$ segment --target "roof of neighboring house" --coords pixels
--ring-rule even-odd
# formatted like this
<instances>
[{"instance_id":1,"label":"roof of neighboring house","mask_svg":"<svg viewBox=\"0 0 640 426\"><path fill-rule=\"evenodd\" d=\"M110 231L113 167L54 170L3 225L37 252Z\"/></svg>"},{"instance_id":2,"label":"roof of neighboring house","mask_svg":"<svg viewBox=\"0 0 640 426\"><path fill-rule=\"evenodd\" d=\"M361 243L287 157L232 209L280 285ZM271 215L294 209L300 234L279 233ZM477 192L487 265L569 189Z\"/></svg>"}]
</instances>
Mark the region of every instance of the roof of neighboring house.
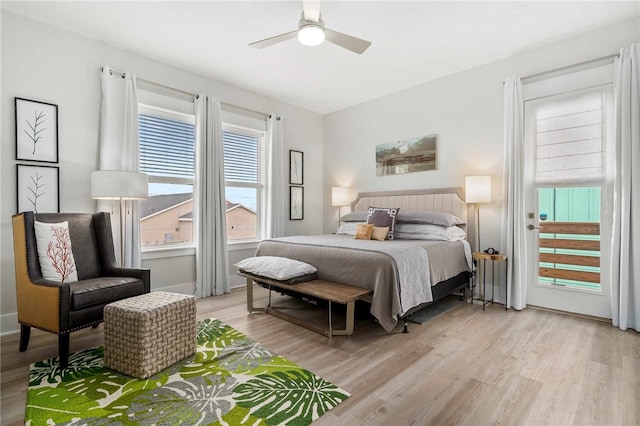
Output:
<instances>
[{"instance_id":1,"label":"roof of neighboring house","mask_svg":"<svg viewBox=\"0 0 640 426\"><path fill-rule=\"evenodd\" d=\"M142 219L166 210L191 200L193 195L192 193L184 193L182 194L158 195L151 196L147 199L140 202L140 215ZM251 209L238 203L232 203L226 199L226 212L237 207L241 207L253 212ZM179 217L179 219L187 220L193 218L192 212L189 212Z\"/></svg>"},{"instance_id":2,"label":"roof of neighboring house","mask_svg":"<svg viewBox=\"0 0 640 426\"><path fill-rule=\"evenodd\" d=\"M182 194L159 195L149 196L148 199L140 201L140 217L142 219L183 203L192 199L193 195L192 193L180 193Z\"/></svg>"}]
</instances>

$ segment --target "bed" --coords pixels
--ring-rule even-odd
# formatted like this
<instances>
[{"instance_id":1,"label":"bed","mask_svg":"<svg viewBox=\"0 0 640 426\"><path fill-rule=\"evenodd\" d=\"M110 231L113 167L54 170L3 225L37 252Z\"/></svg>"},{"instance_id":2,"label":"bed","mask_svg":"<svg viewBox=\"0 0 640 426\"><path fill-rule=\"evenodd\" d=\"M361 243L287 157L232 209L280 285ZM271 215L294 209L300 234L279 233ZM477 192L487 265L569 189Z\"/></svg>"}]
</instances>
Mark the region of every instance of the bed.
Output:
<instances>
[{"instance_id":1,"label":"bed","mask_svg":"<svg viewBox=\"0 0 640 426\"><path fill-rule=\"evenodd\" d=\"M369 289L374 292L367 301L371 304L370 312L385 330L391 331L402 318L406 322L407 317L417 310L452 293L463 289L469 285L469 273L471 269L471 250L466 240L446 241L399 239L382 241L366 240L357 240L351 235L332 234L328 235L283 237L262 241L257 250L257 256L273 256L289 258L308 263L316 267L319 279ZM366 212L370 206L393 208L399 208L401 212L443 212L456 216L466 223L467 217L467 208L460 188L360 193L352 203L352 212ZM457 224L463 230L465 224Z\"/></svg>"}]
</instances>

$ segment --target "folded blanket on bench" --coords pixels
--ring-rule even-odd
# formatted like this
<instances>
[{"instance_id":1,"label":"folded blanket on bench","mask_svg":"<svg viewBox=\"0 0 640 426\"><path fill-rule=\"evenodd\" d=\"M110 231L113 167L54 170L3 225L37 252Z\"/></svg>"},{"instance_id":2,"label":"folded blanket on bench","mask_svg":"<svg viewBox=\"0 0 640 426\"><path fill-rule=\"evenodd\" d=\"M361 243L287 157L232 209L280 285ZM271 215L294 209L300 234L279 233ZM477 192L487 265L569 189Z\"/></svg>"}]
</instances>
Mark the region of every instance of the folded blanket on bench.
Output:
<instances>
[{"instance_id":1,"label":"folded blanket on bench","mask_svg":"<svg viewBox=\"0 0 640 426\"><path fill-rule=\"evenodd\" d=\"M252 276L268 278L286 284L294 284L313 280L317 278L317 268L307 263L296 260L283 257L271 256L258 256L256 257L246 258L235 264L241 272L246 273Z\"/></svg>"}]
</instances>

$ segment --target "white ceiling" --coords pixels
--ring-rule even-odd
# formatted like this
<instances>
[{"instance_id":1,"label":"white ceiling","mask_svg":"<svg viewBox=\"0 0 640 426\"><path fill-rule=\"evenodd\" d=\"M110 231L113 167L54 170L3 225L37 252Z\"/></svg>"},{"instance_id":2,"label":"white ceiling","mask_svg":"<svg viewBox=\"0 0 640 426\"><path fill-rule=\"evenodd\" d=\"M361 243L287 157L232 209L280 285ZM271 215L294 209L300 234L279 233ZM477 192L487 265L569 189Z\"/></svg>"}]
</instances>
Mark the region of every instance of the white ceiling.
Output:
<instances>
[{"instance_id":1,"label":"white ceiling","mask_svg":"<svg viewBox=\"0 0 640 426\"><path fill-rule=\"evenodd\" d=\"M372 45L364 54L358 55L329 43L314 47L301 46L295 38L259 51L247 45L251 42L296 29L302 8L302 1L115 2L84 1L80 2L2 2L3 9L126 49L322 114L338 110L447 75L507 57L525 49L539 46L618 22L640 16L640 1L507 2L349 1L325 0L322 4L322 16L326 27L371 41Z\"/></svg>"}]
</instances>

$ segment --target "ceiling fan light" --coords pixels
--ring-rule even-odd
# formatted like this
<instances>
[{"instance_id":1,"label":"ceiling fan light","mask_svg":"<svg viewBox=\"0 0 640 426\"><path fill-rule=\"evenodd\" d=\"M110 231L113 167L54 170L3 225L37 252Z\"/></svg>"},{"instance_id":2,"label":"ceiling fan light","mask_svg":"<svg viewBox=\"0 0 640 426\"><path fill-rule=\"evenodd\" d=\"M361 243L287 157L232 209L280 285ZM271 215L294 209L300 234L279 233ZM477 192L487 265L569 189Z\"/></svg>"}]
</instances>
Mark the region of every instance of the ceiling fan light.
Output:
<instances>
[{"instance_id":1,"label":"ceiling fan light","mask_svg":"<svg viewBox=\"0 0 640 426\"><path fill-rule=\"evenodd\" d=\"M298 39L301 44L308 46L315 46L321 44L325 39L325 35L324 30L321 26L314 24L309 24L301 27L298 32Z\"/></svg>"}]
</instances>

